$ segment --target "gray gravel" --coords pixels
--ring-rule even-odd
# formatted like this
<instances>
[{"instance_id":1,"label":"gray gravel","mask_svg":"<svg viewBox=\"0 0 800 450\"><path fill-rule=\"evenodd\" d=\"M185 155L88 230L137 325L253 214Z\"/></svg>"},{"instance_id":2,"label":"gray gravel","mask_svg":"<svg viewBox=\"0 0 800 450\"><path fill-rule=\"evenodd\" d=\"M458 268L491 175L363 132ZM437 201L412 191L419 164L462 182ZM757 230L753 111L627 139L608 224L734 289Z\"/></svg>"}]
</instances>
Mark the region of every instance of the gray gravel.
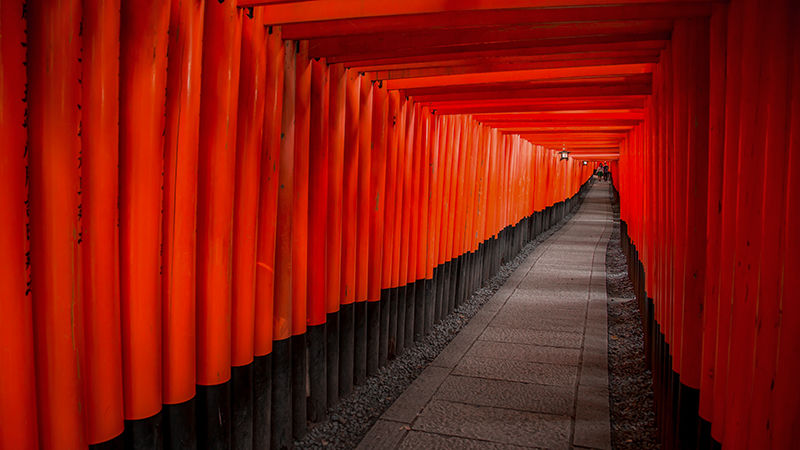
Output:
<instances>
[{"instance_id":1,"label":"gray gravel","mask_svg":"<svg viewBox=\"0 0 800 450\"><path fill-rule=\"evenodd\" d=\"M608 306L609 378L612 439L612 447L616 449L660 449L654 409L651 371L646 368L643 348L644 338L633 285L628 277L626 259L620 245L619 204L613 202L614 226L607 249L606 262Z\"/></svg>"},{"instance_id":2,"label":"gray gravel","mask_svg":"<svg viewBox=\"0 0 800 450\"><path fill-rule=\"evenodd\" d=\"M393 360L374 377L369 377L364 385L356 387L351 395L329 410L327 421L314 424L305 437L294 443L297 448L325 448L346 449L355 448L360 441L382 414L444 348L505 282L508 278L536 247L550 236L571 218L572 214L528 244L515 258L501 267L496 275L490 279L486 285L477 291L451 314L432 328L431 332L423 341L412 347L405 349L403 353Z\"/></svg>"}]
</instances>

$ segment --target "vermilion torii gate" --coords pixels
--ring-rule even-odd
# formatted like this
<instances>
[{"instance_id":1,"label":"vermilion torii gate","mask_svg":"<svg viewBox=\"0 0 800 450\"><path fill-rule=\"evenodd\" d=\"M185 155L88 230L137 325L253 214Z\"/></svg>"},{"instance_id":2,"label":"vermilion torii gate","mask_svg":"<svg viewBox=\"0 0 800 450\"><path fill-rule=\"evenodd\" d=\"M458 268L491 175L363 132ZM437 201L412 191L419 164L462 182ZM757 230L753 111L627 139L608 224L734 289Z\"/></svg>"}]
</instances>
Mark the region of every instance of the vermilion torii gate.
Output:
<instances>
[{"instance_id":1,"label":"vermilion torii gate","mask_svg":"<svg viewBox=\"0 0 800 450\"><path fill-rule=\"evenodd\" d=\"M127 446L285 448L342 396L418 340L529 241L571 210L596 161L609 160L621 200L627 251L640 299L665 446L791 447L800 411L800 391L792 384L800 359L796 270L800 51L792 32L800 26L798 6L790 0L675 1L643 0L407 0L400 2L336 0L4 1L0 5L0 124L4 144L0 156L0 342L0 448L70 448L123 443Z\"/></svg>"}]
</instances>

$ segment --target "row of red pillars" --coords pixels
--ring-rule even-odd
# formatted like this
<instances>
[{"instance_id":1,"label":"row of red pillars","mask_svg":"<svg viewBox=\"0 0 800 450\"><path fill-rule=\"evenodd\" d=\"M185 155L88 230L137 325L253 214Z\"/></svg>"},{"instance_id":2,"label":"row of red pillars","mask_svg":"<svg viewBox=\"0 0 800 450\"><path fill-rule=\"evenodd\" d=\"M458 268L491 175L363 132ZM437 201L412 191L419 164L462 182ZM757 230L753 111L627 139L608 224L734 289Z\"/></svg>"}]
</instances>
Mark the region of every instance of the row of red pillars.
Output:
<instances>
[{"instance_id":1,"label":"row of red pillars","mask_svg":"<svg viewBox=\"0 0 800 450\"><path fill-rule=\"evenodd\" d=\"M800 44L795 33L800 26L800 7L793 1L734 0L728 4L715 4L711 18L676 21L670 45L661 53L645 121L634 129L623 143L615 182L621 196L621 213L630 243L629 256L640 292L643 317L649 331L647 349L653 371L660 428L666 448L721 445L727 448L791 448L795 443L800 410L800 393L795 379L800 368L800 304L798 280L798 228L800 156Z\"/></svg>"},{"instance_id":2,"label":"row of red pillars","mask_svg":"<svg viewBox=\"0 0 800 450\"><path fill-rule=\"evenodd\" d=\"M244 446L287 445L286 424L276 417L291 416L296 437L305 424L305 377L326 362L311 358L309 364L266 360L280 345L287 359L293 339L323 325L347 305L377 303L391 290L433 278L438 268L479 250L528 218L561 204L576 194L592 169L572 159L561 161L555 152L479 124L467 115L440 115L369 76L307 57L307 42L282 41L279 28L264 27L259 9L238 9L233 1L105 2L71 0L45 5L4 0L0 14L3 77L1 86L0 219L0 343L0 448L79 448L124 437L133 446L155 442L155 419L161 420L169 443L185 438L175 424L195 424L199 440ZM379 367L359 355L379 355L381 365L397 350L400 331L375 342L373 333L390 333L374 323L351 331L351 379L340 381L339 390ZM219 431L221 413L251 415L252 430ZM273 413L263 407L270 392L258 381L271 377ZM427 331L434 316L426 303L423 329ZM437 319L452 310L452 305L436 309Z\"/></svg>"}]
</instances>

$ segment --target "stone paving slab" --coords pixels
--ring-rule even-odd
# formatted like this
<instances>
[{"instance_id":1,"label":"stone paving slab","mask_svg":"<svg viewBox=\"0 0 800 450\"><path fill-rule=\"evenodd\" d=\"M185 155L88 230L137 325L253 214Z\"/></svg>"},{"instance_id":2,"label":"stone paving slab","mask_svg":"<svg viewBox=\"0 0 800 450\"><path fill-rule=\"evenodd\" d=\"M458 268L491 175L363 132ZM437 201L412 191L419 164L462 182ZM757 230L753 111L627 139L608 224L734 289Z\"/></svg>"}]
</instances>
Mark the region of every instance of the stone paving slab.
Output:
<instances>
[{"instance_id":1,"label":"stone paving slab","mask_svg":"<svg viewBox=\"0 0 800 450\"><path fill-rule=\"evenodd\" d=\"M461 449L576 448L610 449L610 425L608 399L607 320L607 301L605 287L605 249L611 230L611 212L606 183L600 183L590 190L581 208L571 220L534 250L504 284L419 377L395 402L364 438L358 448Z\"/></svg>"},{"instance_id":2,"label":"stone paving slab","mask_svg":"<svg viewBox=\"0 0 800 450\"><path fill-rule=\"evenodd\" d=\"M556 331L572 333L581 333L585 325L582 317L553 317L549 316L532 318L510 313L496 316L491 323L492 327L514 328L514 329L531 330Z\"/></svg>"},{"instance_id":3,"label":"stone paving slab","mask_svg":"<svg viewBox=\"0 0 800 450\"><path fill-rule=\"evenodd\" d=\"M577 378L577 367L573 366L539 363L505 359L464 356L452 372L453 375L459 375L491 379L511 381L525 383L533 383L545 385L573 386Z\"/></svg>"},{"instance_id":4,"label":"stone paving slab","mask_svg":"<svg viewBox=\"0 0 800 450\"><path fill-rule=\"evenodd\" d=\"M583 335L579 333L573 333L556 331L540 330L529 330L488 326L480 337L480 339L484 340L525 344L560 347L577 348L581 347Z\"/></svg>"},{"instance_id":5,"label":"stone paving slab","mask_svg":"<svg viewBox=\"0 0 800 450\"><path fill-rule=\"evenodd\" d=\"M494 358L532 362L567 365L577 366L580 362L580 349L572 349L542 346L520 344L477 340L468 351L466 355L475 357Z\"/></svg>"},{"instance_id":6,"label":"stone paving slab","mask_svg":"<svg viewBox=\"0 0 800 450\"><path fill-rule=\"evenodd\" d=\"M381 419L379 419L372 427L356 448L359 450L370 450L380 448L396 448L404 439L410 428L407 424Z\"/></svg>"},{"instance_id":7,"label":"stone paving slab","mask_svg":"<svg viewBox=\"0 0 800 450\"><path fill-rule=\"evenodd\" d=\"M397 398L387 411L383 414L383 418L400 422L408 423L412 422L425 406L450 372L451 369L434 366L433 365L426 368L400 397Z\"/></svg>"},{"instance_id":8,"label":"stone paving slab","mask_svg":"<svg viewBox=\"0 0 800 450\"><path fill-rule=\"evenodd\" d=\"M468 438L490 441L499 443L526 446L556 448L568 448L571 421L570 417L535 413L506 409L434 400L425 409L412 426L412 429Z\"/></svg>"},{"instance_id":9,"label":"stone paving slab","mask_svg":"<svg viewBox=\"0 0 800 450\"><path fill-rule=\"evenodd\" d=\"M570 386L553 386L469 377L465 376L451 376L444 381L439 390L435 395L435 399L476 405L568 416L573 414L575 398L574 388Z\"/></svg>"},{"instance_id":10,"label":"stone paving slab","mask_svg":"<svg viewBox=\"0 0 800 450\"><path fill-rule=\"evenodd\" d=\"M415 449L438 450L460 449L467 450L520 450L528 448L514 445L501 444L489 441L484 441L417 431L410 431L403 441L399 448L406 450Z\"/></svg>"}]
</instances>

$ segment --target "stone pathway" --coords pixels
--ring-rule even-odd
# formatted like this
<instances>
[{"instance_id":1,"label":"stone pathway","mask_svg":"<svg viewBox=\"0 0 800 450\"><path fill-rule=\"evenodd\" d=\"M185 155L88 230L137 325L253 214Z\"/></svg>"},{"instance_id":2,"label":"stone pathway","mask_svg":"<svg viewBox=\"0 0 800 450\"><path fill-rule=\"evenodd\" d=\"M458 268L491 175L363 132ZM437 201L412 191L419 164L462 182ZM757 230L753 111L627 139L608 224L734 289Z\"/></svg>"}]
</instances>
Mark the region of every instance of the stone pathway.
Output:
<instances>
[{"instance_id":1,"label":"stone pathway","mask_svg":"<svg viewBox=\"0 0 800 450\"><path fill-rule=\"evenodd\" d=\"M596 183L571 221L537 248L467 325L383 415L360 443L359 449L401 448L418 449L451 448L487 448L506 449L532 447L557 448L610 448L607 354L607 337L605 256L608 239L612 229L608 183Z\"/></svg>"}]
</instances>

